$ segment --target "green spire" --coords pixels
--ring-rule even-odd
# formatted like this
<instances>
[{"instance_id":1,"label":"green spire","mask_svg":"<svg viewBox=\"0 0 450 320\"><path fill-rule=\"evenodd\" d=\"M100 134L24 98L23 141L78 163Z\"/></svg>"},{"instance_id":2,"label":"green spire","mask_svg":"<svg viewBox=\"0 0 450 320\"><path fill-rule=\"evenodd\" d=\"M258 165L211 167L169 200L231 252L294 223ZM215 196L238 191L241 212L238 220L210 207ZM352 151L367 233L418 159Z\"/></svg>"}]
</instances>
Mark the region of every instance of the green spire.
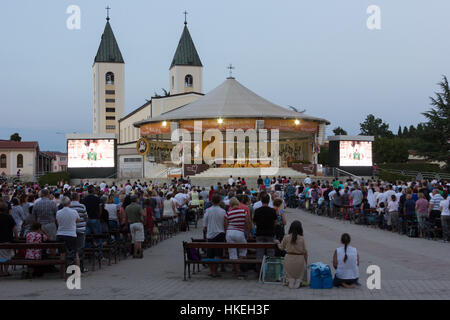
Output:
<instances>
[{"instance_id":1,"label":"green spire","mask_svg":"<svg viewBox=\"0 0 450 320\"><path fill-rule=\"evenodd\" d=\"M108 16L104 32L102 35L101 42L96 56L94 61L97 62L124 63L124 61L118 45L111 27L109 22L109 18Z\"/></svg>"},{"instance_id":2,"label":"green spire","mask_svg":"<svg viewBox=\"0 0 450 320\"><path fill-rule=\"evenodd\" d=\"M175 65L202 66L202 64L191 37L187 27L186 22L184 28L184 29L172 62L170 68L171 68Z\"/></svg>"}]
</instances>

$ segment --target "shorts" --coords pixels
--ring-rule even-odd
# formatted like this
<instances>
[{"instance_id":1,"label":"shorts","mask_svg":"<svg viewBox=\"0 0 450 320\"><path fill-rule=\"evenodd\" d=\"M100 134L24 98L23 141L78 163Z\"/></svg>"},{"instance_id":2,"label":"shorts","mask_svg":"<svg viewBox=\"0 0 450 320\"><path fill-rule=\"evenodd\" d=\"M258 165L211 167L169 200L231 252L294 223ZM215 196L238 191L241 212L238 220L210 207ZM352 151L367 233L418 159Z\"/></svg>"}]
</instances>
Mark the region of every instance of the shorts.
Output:
<instances>
[{"instance_id":1,"label":"shorts","mask_svg":"<svg viewBox=\"0 0 450 320\"><path fill-rule=\"evenodd\" d=\"M219 248L208 248L207 251L207 256L209 259L213 259L216 257L223 257L223 249ZM208 239L207 242L226 242L226 238L225 233L220 233L215 237L211 239Z\"/></svg>"},{"instance_id":2,"label":"shorts","mask_svg":"<svg viewBox=\"0 0 450 320\"><path fill-rule=\"evenodd\" d=\"M226 242L229 243L247 243L244 232L236 230L227 230L226 235ZM239 257L245 257L247 254L247 249L245 248L230 248L228 249L229 255L230 260L234 260L238 259L238 255L237 251L239 250Z\"/></svg>"},{"instance_id":3,"label":"shorts","mask_svg":"<svg viewBox=\"0 0 450 320\"><path fill-rule=\"evenodd\" d=\"M58 235L57 237L57 241L65 244L64 248L61 253L67 253L65 252L71 253L75 253L77 250L77 237L66 236L62 235Z\"/></svg>"},{"instance_id":4,"label":"shorts","mask_svg":"<svg viewBox=\"0 0 450 320\"><path fill-rule=\"evenodd\" d=\"M144 242L145 238L144 228L142 223L140 222L136 222L138 223L134 223L130 224L130 231L132 239L132 243L140 242Z\"/></svg>"},{"instance_id":5,"label":"shorts","mask_svg":"<svg viewBox=\"0 0 450 320\"><path fill-rule=\"evenodd\" d=\"M49 241L54 241L56 240L57 228L55 223L49 223L47 224L42 224L42 229L47 233Z\"/></svg>"}]
</instances>

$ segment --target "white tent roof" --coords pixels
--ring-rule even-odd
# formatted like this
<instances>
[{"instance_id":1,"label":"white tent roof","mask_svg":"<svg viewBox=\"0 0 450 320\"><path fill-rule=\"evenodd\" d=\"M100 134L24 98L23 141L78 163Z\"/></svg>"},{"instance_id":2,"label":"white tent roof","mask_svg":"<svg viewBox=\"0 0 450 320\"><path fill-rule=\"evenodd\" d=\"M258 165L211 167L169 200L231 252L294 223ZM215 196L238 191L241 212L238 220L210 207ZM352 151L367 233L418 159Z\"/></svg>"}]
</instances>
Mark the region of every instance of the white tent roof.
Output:
<instances>
[{"instance_id":1,"label":"white tent roof","mask_svg":"<svg viewBox=\"0 0 450 320\"><path fill-rule=\"evenodd\" d=\"M280 106L274 104L251 91L245 87L233 78L227 78L222 84L194 102L164 113L158 116L135 123L135 127L147 123L165 121L198 119L221 118L263 118L302 119L315 121L329 123L327 120L308 116L304 114L289 110Z\"/></svg>"}]
</instances>

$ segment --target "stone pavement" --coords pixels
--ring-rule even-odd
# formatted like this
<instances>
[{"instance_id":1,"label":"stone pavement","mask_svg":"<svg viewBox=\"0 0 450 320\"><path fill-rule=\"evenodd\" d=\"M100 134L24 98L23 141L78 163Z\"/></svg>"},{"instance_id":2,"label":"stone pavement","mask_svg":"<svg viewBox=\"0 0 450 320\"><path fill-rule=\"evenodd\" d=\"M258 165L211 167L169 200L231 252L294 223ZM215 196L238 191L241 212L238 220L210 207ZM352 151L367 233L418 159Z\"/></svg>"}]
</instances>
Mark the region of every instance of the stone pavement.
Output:
<instances>
[{"instance_id":1,"label":"stone pavement","mask_svg":"<svg viewBox=\"0 0 450 320\"><path fill-rule=\"evenodd\" d=\"M330 290L313 290L309 288L291 289L278 285L258 284L256 272L250 271L248 280L239 280L231 278L231 268L220 278L211 278L207 276L207 270L201 267L201 272L192 276L191 280L183 281L183 264L182 241L195 237L201 237L201 228L182 233L162 242L153 248L147 249L143 260L128 259L82 276L81 290L68 290L64 281L58 278L58 274L45 275L43 279L23 280L17 275L7 278L0 278L0 299L171 299L184 300L231 299L235 300L256 299L424 299L450 299L450 244L429 240L410 238L389 232L318 216L296 209L289 209L287 214L288 222L298 219L303 223L306 244L309 252L309 263L320 261L331 265L334 250L339 244L341 233L348 232L352 237L352 245L358 249L360 256L360 282L362 286L357 289L348 289L334 288ZM381 267L381 290L369 290L366 286L366 267L373 264Z\"/></svg>"}]
</instances>

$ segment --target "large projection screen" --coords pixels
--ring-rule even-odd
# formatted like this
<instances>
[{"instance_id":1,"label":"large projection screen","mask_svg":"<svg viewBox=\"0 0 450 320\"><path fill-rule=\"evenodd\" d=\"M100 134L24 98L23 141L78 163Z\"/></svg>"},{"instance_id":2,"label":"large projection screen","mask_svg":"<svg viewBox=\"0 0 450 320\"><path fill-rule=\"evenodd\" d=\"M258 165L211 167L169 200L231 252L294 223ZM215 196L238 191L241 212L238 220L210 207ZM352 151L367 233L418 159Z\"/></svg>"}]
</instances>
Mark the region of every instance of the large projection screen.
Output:
<instances>
[{"instance_id":1,"label":"large projection screen","mask_svg":"<svg viewBox=\"0 0 450 320\"><path fill-rule=\"evenodd\" d=\"M68 158L68 168L115 168L115 139L80 139L78 140L67 140Z\"/></svg>"},{"instance_id":2,"label":"large projection screen","mask_svg":"<svg viewBox=\"0 0 450 320\"><path fill-rule=\"evenodd\" d=\"M372 166L372 141L340 141L339 166L344 167L367 167Z\"/></svg>"}]
</instances>

